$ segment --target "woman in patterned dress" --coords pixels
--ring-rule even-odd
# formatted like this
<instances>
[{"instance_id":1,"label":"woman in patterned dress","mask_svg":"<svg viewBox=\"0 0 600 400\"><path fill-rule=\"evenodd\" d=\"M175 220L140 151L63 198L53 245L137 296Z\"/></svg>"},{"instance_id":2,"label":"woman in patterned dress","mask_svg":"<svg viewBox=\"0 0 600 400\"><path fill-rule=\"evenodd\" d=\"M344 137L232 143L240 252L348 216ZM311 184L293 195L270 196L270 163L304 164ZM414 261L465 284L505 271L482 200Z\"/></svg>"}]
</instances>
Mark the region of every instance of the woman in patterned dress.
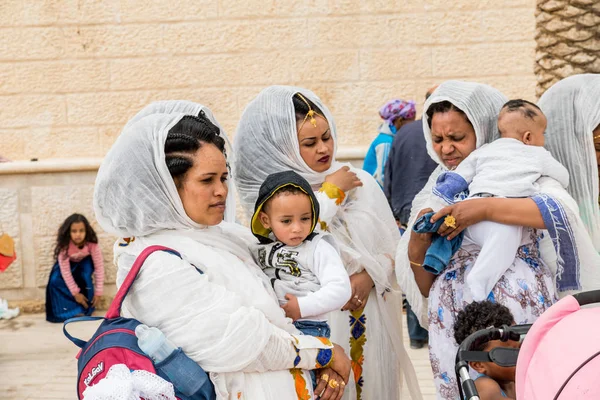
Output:
<instances>
[{"instance_id":1,"label":"woman in patterned dress","mask_svg":"<svg viewBox=\"0 0 600 400\"><path fill-rule=\"evenodd\" d=\"M514 262L495 285L487 298L506 306L511 310L517 324L532 323L557 299L556 292L582 289L583 277L591 276L590 265L599 265L590 253L577 251L582 247L591 246L591 241L580 218L573 200L559 184L547 178L541 178L538 182L542 193L530 198L480 198L458 203L437 212L436 219L448 214L456 218L455 228L442 225L442 233L451 238L470 225L484 220L527 227ZM439 399L458 399L457 379L454 370L454 362L458 346L453 337L455 315L474 299L465 281L479 253L479 248L465 240L444 271L436 276L425 271L421 265L431 242L431 234L418 234L408 230L401 240L396 257L396 272L400 286L405 291L409 302L425 326L429 326L430 344L430 358ZM440 164L421 193L414 200L410 227L419 216L429 211L429 196L438 176L442 171L454 168L476 148L498 137L497 116L507 97L490 86L468 82L448 81L441 85L425 103L424 132L430 156ZM590 286L597 284L590 280Z\"/></svg>"}]
</instances>

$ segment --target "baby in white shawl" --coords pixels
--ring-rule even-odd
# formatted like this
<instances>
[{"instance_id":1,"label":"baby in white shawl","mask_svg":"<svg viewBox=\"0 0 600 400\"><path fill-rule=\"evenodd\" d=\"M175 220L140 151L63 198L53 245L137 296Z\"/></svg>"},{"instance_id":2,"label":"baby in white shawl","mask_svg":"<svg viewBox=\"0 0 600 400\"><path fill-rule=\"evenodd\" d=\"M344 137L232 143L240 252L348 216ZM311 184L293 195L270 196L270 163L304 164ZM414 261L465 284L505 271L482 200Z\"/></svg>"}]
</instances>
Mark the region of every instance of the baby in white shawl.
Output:
<instances>
[{"instance_id":1,"label":"baby in white shawl","mask_svg":"<svg viewBox=\"0 0 600 400\"><path fill-rule=\"evenodd\" d=\"M544 133L547 123L546 117L536 105L524 100L511 100L502 107L498 120L498 127L501 138L474 151L452 171L444 173L439 177L432 193L449 204L465 199L464 192L468 189L468 198L485 197L529 197L539 193L539 187L536 182L542 176L553 178L566 188L569 181L568 171L544 148ZM522 240L523 227L505 225L487 221L470 226L465 232L465 240L473 242L482 248L467 281L475 302L485 300L493 287L506 270L513 262Z\"/></svg>"}]
</instances>

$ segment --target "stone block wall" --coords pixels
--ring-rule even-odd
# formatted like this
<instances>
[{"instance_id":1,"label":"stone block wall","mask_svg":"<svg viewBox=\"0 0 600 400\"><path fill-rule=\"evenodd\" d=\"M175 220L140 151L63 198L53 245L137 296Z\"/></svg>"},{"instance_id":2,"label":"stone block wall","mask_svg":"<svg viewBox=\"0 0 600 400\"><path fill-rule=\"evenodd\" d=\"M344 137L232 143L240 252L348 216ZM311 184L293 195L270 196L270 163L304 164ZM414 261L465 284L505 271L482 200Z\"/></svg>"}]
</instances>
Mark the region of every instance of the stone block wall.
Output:
<instances>
[{"instance_id":1,"label":"stone block wall","mask_svg":"<svg viewBox=\"0 0 600 400\"><path fill-rule=\"evenodd\" d=\"M21 1L9 0L0 2L0 154L13 159L68 157L103 157L127 119L152 100L182 98L207 104L231 136L246 102L269 84L295 84L313 89L333 110L339 129L340 146L367 146L376 134L378 108L391 97L414 99L421 105L426 88L447 79L468 79L492 84L511 97L535 98L534 56L535 0L309 0L298 2L278 0L174 0L170 1L72 0Z\"/></svg>"}]
</instances>

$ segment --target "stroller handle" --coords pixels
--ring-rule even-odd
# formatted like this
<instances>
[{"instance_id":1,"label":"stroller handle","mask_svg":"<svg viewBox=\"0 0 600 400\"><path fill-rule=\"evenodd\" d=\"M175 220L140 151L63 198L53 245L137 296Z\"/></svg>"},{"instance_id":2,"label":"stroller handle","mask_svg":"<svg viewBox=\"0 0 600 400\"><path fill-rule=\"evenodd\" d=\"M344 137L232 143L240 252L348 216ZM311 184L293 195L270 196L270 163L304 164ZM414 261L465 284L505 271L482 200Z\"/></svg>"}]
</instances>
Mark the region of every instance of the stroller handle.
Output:
<instances>
[{"instance_id":1,"label":"stroller handle","mask_svg":"<svg viewBox=\"0 0 600 400\"><path fill-rule=\"evenodd\" d=\"M574 295L572 296L576 299L580 306L582 306L595 303L600 303L600 290L592 290L594 291L582 292Z\"/></svg>"},{"instance_id":2,"label":"stroller handle","mask_svg":"<svg viewBox=\"0 0 600 400\"><path fill-rule=\"evenodd\" d=\"M525 334L529 331L531 324L510 326L504 325L500 328L491 327L483 330L478 331L468 336L460 345L456 357L456 362L455 371L457 376L460 395L460 399L475 400L480 400L474 383L469 374L469 369L468 360L466 360L465 354L468 354L475 343L483 344L493 340L499 340L506 341L510 340L519 341L521 335ZM600 291L597 292L600 296Z\"/></svg>"}]
</instances>

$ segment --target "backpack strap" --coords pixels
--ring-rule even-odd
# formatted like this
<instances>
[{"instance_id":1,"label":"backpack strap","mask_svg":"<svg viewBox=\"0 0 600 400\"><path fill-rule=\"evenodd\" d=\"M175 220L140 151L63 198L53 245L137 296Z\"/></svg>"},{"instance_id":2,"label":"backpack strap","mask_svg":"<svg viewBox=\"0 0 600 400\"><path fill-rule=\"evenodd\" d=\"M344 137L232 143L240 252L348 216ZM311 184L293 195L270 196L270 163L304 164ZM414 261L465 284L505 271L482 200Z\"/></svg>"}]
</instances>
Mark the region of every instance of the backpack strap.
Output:
<instances>
[{"instance_id":1,"label":"backpack strap","mask_svg":"<svg viewBox=\"0 0 600 400\"><path fill-rule=\"evenodd\" d=\"M103 320L106 318L102 317L86 316L77 317L71 318L65 321L63 325L63 331L64 335L76 345L81 348L86 344L86 341L76 338L69 334L66 329L67 325L73 322L88 321L92 321Z\"/></svg>"},{"instance_id":2,"label":"backpack strap","mask_svg":"<svg viewBox=\"0 0 600 400\"><path fill-rule=\"evenodd\" d=\"M119 317L122 304L126 296L148 256L157 251L165 251L175 255L181 258L181 255L176 251L167 247L158 245L154 245L146 248L139 254L112 302L106 314L105 318L110 319Z\"/></svg>"}]
</instances>

